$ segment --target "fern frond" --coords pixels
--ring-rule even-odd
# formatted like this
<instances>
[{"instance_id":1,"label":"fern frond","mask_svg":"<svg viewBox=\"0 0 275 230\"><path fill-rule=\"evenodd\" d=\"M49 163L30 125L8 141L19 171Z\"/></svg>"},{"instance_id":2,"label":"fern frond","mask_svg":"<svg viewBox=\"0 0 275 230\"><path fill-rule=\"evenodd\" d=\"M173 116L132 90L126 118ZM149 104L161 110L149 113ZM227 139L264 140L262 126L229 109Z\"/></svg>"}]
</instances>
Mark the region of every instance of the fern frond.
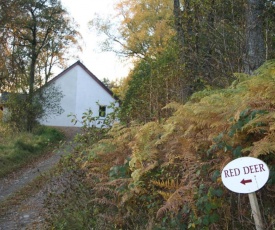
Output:
<instances>
[{"instance_id":1,"label":"fern frond","mask_svg":"<svg viewBox=\"0 0 275 230\"><path fill-rule=\"evenodd\" d=\"M159 138L155 143L156 146L164 144L168 139L171 134L173 134L174 130L175 132L176 126L176 125L172 123L168 123L168 124L163 125L163 132L161 136Z\"/></svg>"},{"instance_id":2,"label":"fern frond","mask_svg":"<svg viewBox=\"0 0 275 230\"><path fill-rule=\"evenodd\" d=\"M210 96L219 92L221 91L219 90L202 90L204 91L199 91L194 93L191 97L191 101L192 103L199 102L200 102L201 99L206 97L209 96ZM190 102L185 103L188 104L190 104Z\"/></svg>"},{"instance_id":3,"label":"fern frond","mask_svg":"<svg viewBox=\"0 0 275 230\"><path fill-rule=\"evenodd\" d=\"M256 158L260 156L261 155L266 155L271 153L275 153L275 132L272 132L265 137L259 141L253 143L253 148L252 146L251 152L249 155Z\"/></svg>"},{"instance_id":4,"label":"fern frond","mask_svg":"<svg viewBox=\"0 0 275 230\"><path fill-rule=\"evenodd\" d=\"M171 192L157 191L157 193L161 195L166 202L169 198L170 198L173 193Z\"/></svg>"},{"instance_id":5,"label":"fern frond","mask_svg":"<svg viewBox=\"0 0 275 230\"><path fill-rule=\"evenodd\" d=\"M141 126L137 124L130 126L132 127L127 127L123 125L118 125L118 124L114 126L113 126L109 132L108 133L112 138L112 140L119 141L131 141L135 134L136 134L137 130L137 129ZM101 140L104 141L106 140Z\"/></svg>"},{"instance_id":6,"label":"fern frond","mask_svg":"<svg viewBox=\"0 0 275 230\"><path fill-rule=\"evenodd\" d=\"M159 181L151 180L151 183L161 188L163 188L171 190L171 189L174 190L178 189L179 187L179 182L177 180L171 179L172 180L168 180L164 181L165 180Z\"/></svg>"},{"instance_id":7,"label":"fern frond","mask_svg":"<svg viewBox=\"0 0 275 230\"><path fill-rule=\"evenodd\" d=\"M255 72L256 75L270 75L275 76L275 63L274 59L273 59L266 61L262 66L258 68Z\"/></svg>"},{"instance_id":8,"label":"fern frond","mask_svg":"<svg viewBox=\"0 0 275 230\"><path fill-rule=\"evenodd\" d=\"M275 122L275 113L273 112L264 114L260 115L257 115L256 118L253 119L245 125L244 124L243 130L245 130L249 133L255 133L254 129L256 129L256 133L257 131L257 129L262 129L263 131L267 131L264 133L269 133L267 132L272 131L272 126Z\"/></svg>"},{"instance_id":9,"label":"fern frond","mask_svg":"<svg viewBox=\"0 0 275 230\"><path fill-rule=\"evenodd\" d=\"M263 98L259 98L256 100L250 101L248 104L248 106L254 109L261 110L263 110L271 112L275 110L275 105L274 101L270 101L269 99Z\"/></svg>"},{"instance_id":10,"label":"fern frond","mask_svg":"<svg viewBox=\"0 0 275 230\"><path fill-rule=\"evenodd\" d=\"M183 205L187 203L187 204L191 204L193 201L193 199L192 188L185 186L186 187L181 187L174 192L168 199L164 206L160 208L157 212L157 218L161 218L165 213L170 212L176 214Z\"/></svg>"},{"instance_id":11,"label":"fern frond","mask_svg":"<svg viewBox=\"0 0 275 230\"><path fill-rule=\"evenodd\" d=\"M167 109L178 110L178 109L182 104L176 102L172 102L168 104L164 107L163 108L163 109Z\"/></svg>"}]
</instances>

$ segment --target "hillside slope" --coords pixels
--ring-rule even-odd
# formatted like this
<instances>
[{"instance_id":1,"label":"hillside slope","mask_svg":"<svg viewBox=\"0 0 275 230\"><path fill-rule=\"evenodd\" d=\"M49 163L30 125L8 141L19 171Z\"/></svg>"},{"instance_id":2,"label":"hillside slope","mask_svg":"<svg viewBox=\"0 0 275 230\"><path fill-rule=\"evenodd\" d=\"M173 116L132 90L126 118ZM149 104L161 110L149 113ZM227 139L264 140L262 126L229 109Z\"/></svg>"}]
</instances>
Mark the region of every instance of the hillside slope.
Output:
<instances>
[{"instance_id":1,"label":"hillside slope","mask_svg":"<svg viewBox=\"0 0 275 230\"><path fill-rule=\"evenodd\" d=\"M67 190L65 195L56 194L52 208L51 225L58 227L61 222L63 226L83 226L98 229L253 229L254 226L247 194L234 194L225 188L222 183L220 173L223 167L231 160L243 156L249 156L259 158L266 162L270 169L270 177L267 184L257 193L263 214L266 229L274 229L275 225L274 213L275 209L274 196L275 188L274 159L275 145L275 61L269 61L256 71L255 76L247 76L243 74L236 74L237 79L229 88L220 90L204 91L194 94L188 103L182 105L174 103L167 105L164 109L175 111L170 118L159 123L153 122L142 125L133 123L130 127L119 125L114 126L106 138L91 146L85 146L79 151L78 158L70 163L70 169L74 168L78 173L78 179L71 180L83 181L82 187L71 187ZM76 222L71 220L77 215L82 217ZM59 199L66 196L66 201Z\"/></svg>"}]
</instances>

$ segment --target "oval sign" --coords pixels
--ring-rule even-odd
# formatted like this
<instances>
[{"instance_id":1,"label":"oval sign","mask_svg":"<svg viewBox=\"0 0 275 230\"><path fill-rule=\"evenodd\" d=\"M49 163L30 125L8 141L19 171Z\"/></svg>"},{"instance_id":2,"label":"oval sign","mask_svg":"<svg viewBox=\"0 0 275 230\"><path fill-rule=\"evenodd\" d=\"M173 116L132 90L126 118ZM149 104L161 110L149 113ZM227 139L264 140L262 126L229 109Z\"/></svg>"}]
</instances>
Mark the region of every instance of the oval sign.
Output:
<instances>
[{"instance_id":1,"label":"oval sign","mask_svg":"<svg viewBox=\"0 0 275 230\"><path fill-rule=\"evenodd\" d=\"M251 193L260 189L264 186L267 181L269 177L269 169L267 165L261 160L257 158L249 157L242 157L234 160L228 163L223 169L221 175L222 181L225 186L230 190L237 193Z\"/></svg>"}]
</instances>

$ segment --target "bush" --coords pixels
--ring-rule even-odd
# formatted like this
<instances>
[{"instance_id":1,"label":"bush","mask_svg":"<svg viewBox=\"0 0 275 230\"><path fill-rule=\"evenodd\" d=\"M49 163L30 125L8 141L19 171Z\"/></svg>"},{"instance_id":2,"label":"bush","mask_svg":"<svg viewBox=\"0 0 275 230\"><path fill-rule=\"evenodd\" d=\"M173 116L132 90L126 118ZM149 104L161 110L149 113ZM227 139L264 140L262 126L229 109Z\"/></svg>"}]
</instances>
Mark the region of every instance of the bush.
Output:
<instances>
[{"instance_id":1,"label":"bush","mask_svg":"<svg viewBox=\"0 0 275 230\"><path fill-rule=\"evenodd\" d=\"M58 130L57 129L45 126L39 126L32 132L36 135L41 136L45 139L46 139L50 141L54 141L54 142L62 140L65 137L63 133Z\"/></svg>"}]
</instances>

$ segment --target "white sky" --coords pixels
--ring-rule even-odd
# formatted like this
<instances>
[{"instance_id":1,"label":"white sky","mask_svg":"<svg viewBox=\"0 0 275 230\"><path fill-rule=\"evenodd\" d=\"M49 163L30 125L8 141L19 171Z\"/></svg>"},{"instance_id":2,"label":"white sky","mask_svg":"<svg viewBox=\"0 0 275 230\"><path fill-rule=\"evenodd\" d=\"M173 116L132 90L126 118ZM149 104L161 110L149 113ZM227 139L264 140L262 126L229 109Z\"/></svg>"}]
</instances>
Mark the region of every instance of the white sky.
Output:
<instances>
[{"instance_id":1,"label":"white sky","mask_svg":"<svg viewBox=\"0 0 275 230\"><path fill-rule=\"evenodd\" d=\"M96 76L101 80L104 78L108 78L110 80L115 80L120 79L127 76L130 66L129 64L123 63L119 59L114 53L108 52L101 52L99 49L99 43L100 39L96 33L89 31L88 26L88 22L93 18L96 13L105 17L113 12L113 5L115 2L115 0L60 0L69 13L75 20L79 27L78 29L81 34L83 38L82 46L83 52L78 54L79 56L79 60ZM67 64L71 65L77 60L72 60Z\"/></svg>"}]
</instances>

